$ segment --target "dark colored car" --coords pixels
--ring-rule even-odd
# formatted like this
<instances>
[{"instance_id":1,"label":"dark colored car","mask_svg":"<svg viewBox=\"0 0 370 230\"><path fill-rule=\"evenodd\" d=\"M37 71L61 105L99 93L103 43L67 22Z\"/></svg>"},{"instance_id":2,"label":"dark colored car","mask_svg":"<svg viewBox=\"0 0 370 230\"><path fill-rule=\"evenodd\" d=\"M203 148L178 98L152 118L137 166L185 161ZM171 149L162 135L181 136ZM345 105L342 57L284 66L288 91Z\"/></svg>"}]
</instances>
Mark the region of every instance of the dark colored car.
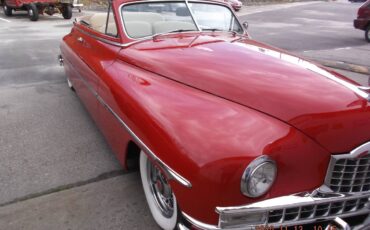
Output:
<instances>
[{"instance_id":1,"label":"dark colored car","mask_svg":"<svg viewBox=\"0 0 370 230\"><path fill-rule=\"evenodd\" d=\"M359 8L358 13L357 19L354 20L354 26L356 29L360 29L365 31L365 37L368 42L370 42L370 0L369 0L366 2Z\"/></svg>"}]
</instances>

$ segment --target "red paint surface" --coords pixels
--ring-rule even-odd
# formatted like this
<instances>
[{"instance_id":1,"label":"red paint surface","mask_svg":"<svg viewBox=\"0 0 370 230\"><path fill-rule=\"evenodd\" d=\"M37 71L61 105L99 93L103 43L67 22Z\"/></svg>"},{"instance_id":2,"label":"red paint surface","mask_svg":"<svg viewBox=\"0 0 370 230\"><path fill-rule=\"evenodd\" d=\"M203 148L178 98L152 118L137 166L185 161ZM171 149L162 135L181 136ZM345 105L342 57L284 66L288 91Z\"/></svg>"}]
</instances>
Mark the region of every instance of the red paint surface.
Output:
<instances>
[{"instance_id":1,"label":"red paint surface","mask_svg":"<svg viewBox=\"0 0 370 230\"><path fill-rule=\"evenodd\" d=\"M65 62L65 69L80 97L107 139L120 161L124 166L127 143L132 140L119 123L96 99L83 82L81 76L153 152L169 166L192 183L193 188L189 189L173 181L171 183L182 210L196 219L209 224L217 224L218 216L215 211L215 206L229 206L246 204L269 198L315 189L323 183L331 153L346 152L370 140L369 103L350 90L319 74L306 69L299 65L299 59L258 42L224 33L211 33L165 36L153 40L149 40L122 49L94 39L75 29L63 39L61 49ZM240 179L245 168L254 159L263 154L268 155L278 163L277 181L266 195L257 199L249 199L240 193ZM114 41L127 41L119 23L119 38L108 38L80 25L74 26L97 36ZM116 16L120 2L113 1ZM85 43L78 43L77 38L82 36Z\"/></svg>"}]
</instances>

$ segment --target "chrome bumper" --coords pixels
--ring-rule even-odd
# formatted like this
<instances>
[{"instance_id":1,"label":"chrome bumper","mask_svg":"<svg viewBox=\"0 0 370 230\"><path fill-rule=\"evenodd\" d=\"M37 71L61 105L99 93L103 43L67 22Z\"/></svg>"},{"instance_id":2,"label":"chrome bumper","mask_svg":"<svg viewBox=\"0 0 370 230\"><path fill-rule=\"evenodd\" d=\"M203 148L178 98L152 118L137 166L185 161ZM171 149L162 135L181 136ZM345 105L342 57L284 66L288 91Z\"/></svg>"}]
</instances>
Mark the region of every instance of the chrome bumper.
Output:
<instances>
[{"instance_id":1,"label":"chrome bumper","mask_svg":"<svg viewBox=\"0 0 370 230\"><path fill-rule=\"evenodd\" d=\"M200 222L183 212L184 218L192 225L200 229L214 230L223 229L265 229L260 227L279 228L293 226L298 226L326 221L333 221L337 218L344 218L363 215L370 214L370 192L351 194L345 194L326 192L325 186L310 193L303 193L266 200L248 205L233 207L217 207L215 212L219 213L219 221L218 225L211 225ZM369 217L368 220L367 228L370 223Z\"/></svg>"}]
</instances>

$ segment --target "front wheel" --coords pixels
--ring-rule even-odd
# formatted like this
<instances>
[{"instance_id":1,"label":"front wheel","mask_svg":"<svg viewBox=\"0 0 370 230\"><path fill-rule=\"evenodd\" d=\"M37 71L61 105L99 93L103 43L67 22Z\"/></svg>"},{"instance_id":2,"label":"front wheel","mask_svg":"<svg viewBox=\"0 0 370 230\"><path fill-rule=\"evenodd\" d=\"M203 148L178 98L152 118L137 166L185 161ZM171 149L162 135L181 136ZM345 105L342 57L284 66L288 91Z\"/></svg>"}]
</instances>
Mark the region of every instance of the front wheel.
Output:
<instances>
[{"instance_id":1,"label":"front wheel","mask_svg":"<svg viewBox=\"0 0 370 230\"><path fill-rule=\"evenodd\" d=\"M370 26L369 24L365 32L365 37L368 42L370 42Z\"/></svg>"},{"instance_id":2,"label":"front wheel","mask_svg":"<svg viewBox=\"0 0 370 230\"><path fill-rule=\"evenodd\" d=\"M5 2L2 4L4 4L3 7L4 14L7 16L12 16L12 9L5 4Z\"/></svg>"},{"instance_id":3,"label":"front wheel","mask_svg":"<svg viewBox=\"0 0 370 230\"><path fill-rule=\"evenodd\" d=\"M147 202L152 215L157 224L163 229L167 230L171 230L175 229L178 219L178 210L176 198L167 179L157 166L151 162L143 151L141 151L140 156L140 171L142 183Z\"/></svg>"},{"instance_id":4,"label":"front wheel","mask_svg":"<svg viewBox=\"0 0 370 230\"><path fill-rule=\"evenodd\" d=\"M33 3L31 3L28 7L28 15L31 21L37 21L39 17L39 14L37 6Z\"/></svg>"},{"instance_id":5,"label":"front wheel","mask_svg":"<svg viewBox=\"0 0 370 230\"><path fill-rule=\"evenodd\" d=\"M63 7L62 14L64 19L71 19L72 17L72 9L71 5L64 5Z\"/></svg>"}]
</instances>

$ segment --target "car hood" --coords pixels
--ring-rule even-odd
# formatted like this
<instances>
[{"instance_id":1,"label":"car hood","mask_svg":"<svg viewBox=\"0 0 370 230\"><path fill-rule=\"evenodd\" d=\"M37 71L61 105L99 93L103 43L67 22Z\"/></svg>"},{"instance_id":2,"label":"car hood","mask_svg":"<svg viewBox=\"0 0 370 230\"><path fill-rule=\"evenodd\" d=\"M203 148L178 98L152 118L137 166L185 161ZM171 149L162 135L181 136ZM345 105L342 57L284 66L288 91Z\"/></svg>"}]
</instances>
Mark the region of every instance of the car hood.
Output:
<instances>
[{"instance_id":1,"label":"car hood","mask_svg":"<svg viewBox=\"0 0 370 230\"><path fill-rule=\"evenodd\" d=\"M356 84L336 73L330 71L290 54L247 38L238 38L231 34L217 36L184 34L180 36L158 36L151 40L142 41L122 50L119 55L121 59L139 67L192 87L254 109L279 119L299 129L329 151L333 153L345 153L370 140L370 107L366 99L367 93L357 88Z\"/></svg>"}]
</instances>

